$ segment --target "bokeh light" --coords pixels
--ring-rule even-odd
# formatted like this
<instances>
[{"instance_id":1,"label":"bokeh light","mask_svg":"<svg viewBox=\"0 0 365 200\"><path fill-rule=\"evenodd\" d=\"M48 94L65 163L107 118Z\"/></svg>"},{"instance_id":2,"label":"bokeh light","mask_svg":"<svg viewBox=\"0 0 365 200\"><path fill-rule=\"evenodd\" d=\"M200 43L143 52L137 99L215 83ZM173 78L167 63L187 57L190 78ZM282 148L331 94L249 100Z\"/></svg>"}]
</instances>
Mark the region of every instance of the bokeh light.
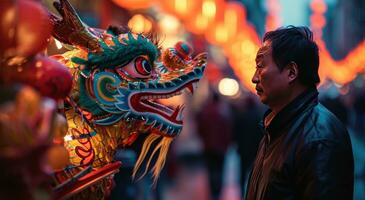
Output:
<instances>
[{"instance_id":1,"label":"bokeh light","mask_svg":"<svg viewBox=\"0 0 365 200\"><path fill-rule=\"evenodd\" d=\"M218 85L218 89L221 94L227 96L234 96L238 94L239 92L239 86L238 82L234 79L228 78L224 78L220 80Z\"/></svg>"}]
</instances>

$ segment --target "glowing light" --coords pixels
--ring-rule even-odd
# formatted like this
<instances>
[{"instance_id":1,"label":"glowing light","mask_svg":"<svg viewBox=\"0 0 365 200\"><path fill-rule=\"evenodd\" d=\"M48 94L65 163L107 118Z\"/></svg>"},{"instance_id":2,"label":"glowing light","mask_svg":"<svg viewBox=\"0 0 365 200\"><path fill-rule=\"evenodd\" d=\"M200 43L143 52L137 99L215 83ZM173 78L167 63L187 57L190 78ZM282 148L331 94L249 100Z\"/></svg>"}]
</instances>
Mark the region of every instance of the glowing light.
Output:
<instances>
[{"instance_id":1,"label":"glowing light","mask_svg":"<svg viewBox=\"0 0 365 200\"><path fill-rule=\"evenodd\" d=\"M54 38L57 49L61 49L63 46L61 42L56 39L55 40Z\"/></svg>"},{"instance_id":2,"label":"glowing light","mask_svg":"<svg viewBox=\"0 0 365 200\"><path fill-rule=\"evenodd\" d=\"M154 2L154 0L112 0L113 2L122 7L132 9L138 9L147 8L153 4Z\"/></svg>"},{"instance_id":3,"label":"glowing light","mask_svg":"<svg viewBox=\"0 0 365 200\"><path fill-rule=\"evenodd\" d=\"M229 34L226 28L223 24L218 24L215 31L215 38L216 42L221 43L223 43L227 41L228 39L228 34Z\"/></svg>"},{"instance_id":4,"label":"glowing light","mask_svg":"<svg viewBox=\"0 0 365 200\"><path fill-rule=\"evenodd\" d=\"M266 19L266 30L268 31L273 30L279 27L281 23L280 14L281 9L280 4L278 1L279 0L267 0L266 2L267 10L268 8L268 13Z\"/></svg>"},{"instance_id":5,"label":"glowing light","mask_svg":"<svg viewBox=\"0 0 365 200\"><path fill-rule=\"evenodd\" d=\"M175 10L179 13L186 13L188 8L186 7L188 7L188 3L187 0L175 0Z\"/></svg>"},{"instance_id":6,"label":"glowing light","mask_svg":"<svg viewBox=\"0 0 365 200\"><path fill-rule=\"evenodd\" d=\"M224 15L224 22L227 28L231 34L235 34L237 31L238 17L235 11L233 10L227 10Z\"/></svg>"},{"instance_id":7,"label":"glowing light","mask_svg":"<svg viewBox=\"0 0 365 200\"><path fill-rule=\"evenodd\" d=\"M166 38L164 38L164 39L161 43L161 45L163 48L164 49L174 46L177 42L182 41L181 37L176 36L172 35L168 35L170 36L166 36Z\"/></svg>"},{"instance_id":8,"label":"glowing light","mask_svg":"<svg viewBox=\"0 0 365 200\"><path fill-rule=\"evenodd\" d=\"M72 137L73 136L67 135L64 137L64 140L65 142L73 140Z\"/></svg>"},{"instance_id":9,"label":"glowing light","mask_svg":"<svg viewBox=\"0 0 365 200\"><path fill-rule=\"evenodd\" d=\"M152 27L152 22L142 15L140 14L136 14L130 20L129 19L128 26L133 32L138 33L145 33L151 31Z\"/></svg>"},{"instance_id":10,"label":"glowing light","mask_svg":"<svg viewBox=\"0 0 365 200\"><path fill-rule=\"evenodd\" d=\"M323 28L325 26L326 22L326 20L324 16L319 14L313 14L310 18L311 23L313 28Z\"/></svg>"},{"instance_id":11,"label":"glowing light","mask_svg":"<svg viewBox=\"0 0 365 200\"><path fill-rule=\"evenodd\" d=\"M216 14L216 5L214 1L215 0L204 0L202 6L202 12L203 16L207 17L208 18L214 18Z\"/></svg>"},{"instance_id":12,"label":"glowing light","mask_svg":"<svg viewBox=\"0 0 365 200\"><path fill-rule=\"evenodd\" d=\"M194 17L198 14L201 13L202 5L201 0L160 0L161 7L168 13L174 14L177 17L187 20Z\"/></svg>"},{"instance_id":13,"label":"glowing light","mask_svg":"<svg viewBox=\"0 0 365 200\"><path fill-rule=\"evenodd\" d=\"M257 33L250 23L246 20L244 7L241 3L242 10L237 13L242 13L237 17L238 26L234 25L235 18L233 12L228 11L230 2L215 0L201 0L194 1L186 0L179 1L161 0L163 7L169 6L169 10L174 10L172 13L181 19L188 30L197 34L205 34L209 42L215 44L218 42L209 39L213 34L213 38L217 36L223 41L225 40L226 34L224 30L212 31L211 28L223 23L228 33L228 40L218 45L223 48L226 55L235 73L241 82L248 88L254 90L253 85L250 80L255 69L255 58L256 52L260 45L259 37ZM326 23L326 18L324 17L327 7L325 0L311 0L310 8L312 9L313 13L310 19L315 38L320 50L320 64L319 73L322 80L329 78L340 84L345 84L353 80L357 74L363 72L365 68L365 40L361 41L343 60L334 60L330 54L322 38L322 30ZM268 14L266 20L266 30L271 30L280 26L280 0L266 0ZM182 15L176 8L184 11L186 3L187 14ZM232 37L231 33L236 29L237 33ZM128 1L126 0L112 0L115 1ZM190 5L196 5L193 9ZM217 17L218 16L223 16L223 18ZM190 3L195 1L195 4ZM211 34L204 33L211 32Z\"/></svg>"},{"instance_id":14,"label":"glowing light","mask_svg":"<svg viewBox=\"0 0 365 200\"><path fill-rule=\"evenodd\" d=\"M313 0L310 4L311 9L315 12L318 13L323 14L325 13L327 9L327 5L321 0Z\"/></svg>"},{"instance_id":15,"label":"glowing light","mask_svg":"<svg viewBox=\"0 0 365 200\"><path fill-rule=\"evenodd\" d=\"M42 66L42 62L41 61L37 61L35 65L37 68L43 67Z\"/></svg>"},{"instance_id":16,"label":"glowing light","mask_svg":"<svg viewBox=\"0 0 365 200\"><path fill-rule=\"evenodd\" d=\"M196 24L198 27L207 28L208 26L208 19L205 17L201 15L198 15L196 18Z\"/></svg>"},{"instance_id":17,"label":"glowing light","mask_svg":"<svg viewBox=\"0 0 365 200\"><path fill-rule=\"evenodd\" d=\"M221 94L227 96L234 96L238 94L239 92L239 86L238 82L234 79L228 78L224 78L222 79L221 79L218 85L218 89Z\"/></svg>"},{"instance_id":18,"label":"glowing light","mask_svg":"<svg viewBox=\"0 0 365 200\"><path fill-rule=\"evenodd\" d=\"M190 31L197 34L202 34L207 28L209 24L209 22L208 18L200 14L198 14L195 18L195 19L190 20L186 22L186 28Z\"/></svg>"},{"instance_id":19,"label":"glowing light","mask_svg":"<svg viewBox=\"0 0 365 200\"><path fill-rule=\"evenodd\" d=\"M166 34L176 34L180 25L180 23L176 17L169 15L164 15L160 21L159 22L159 26L162 32Z\"/></svg>"}]
</instances>

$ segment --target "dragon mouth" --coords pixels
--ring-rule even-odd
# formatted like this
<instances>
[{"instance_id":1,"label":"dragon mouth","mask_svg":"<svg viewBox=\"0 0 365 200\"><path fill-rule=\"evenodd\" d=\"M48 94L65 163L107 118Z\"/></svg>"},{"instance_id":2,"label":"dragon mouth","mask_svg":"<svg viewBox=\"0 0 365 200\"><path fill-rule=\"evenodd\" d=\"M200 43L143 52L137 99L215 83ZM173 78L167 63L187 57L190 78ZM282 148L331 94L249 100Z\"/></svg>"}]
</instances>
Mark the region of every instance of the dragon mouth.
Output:
<instances>
[{"instance_id":1,"label":"dragon mouth","mask_svg":"<svg viewBox=\"0 0 365 200\"><path fill-rule=\"evenodd\" d=\"M183 115L184 105L179 105L175 108L171 108L158 102L159 99L167 99L181 94L185 92L193 94L199 80L200 79L194 79L176 88L170 90L166 90L166 92L162 91L149 91L137 93L131 96L130 99L131 104L136 111L143 113L147 112L156 114L177 125L182 125L183 121L182 119Z\"/></svg>"},{"instance_id":2,"label":"dragon mouth","mask_svg":"<svg viewBox=\"0 0 365 200\"><path fill-rule=\"evenodd\" d=\"M99 125L110 125L122 120L134 119L143 122L144 128L151 128L155 129L162 134L165 134L172 137L179 134L182 129L184 104L172 107L167 106L163 99L168 99L172 97L180 95L184 92L193 94L199 81L202 77L206 64L206 54L199 54L192 62L190 66L183 69L163 72L162 70L163 64L159 67L160 76L150 80L126 81L121 81L123 78L112 72L107 71L99 72L93 76L93 91L100 107L105 112L113 114L108 117L96 120L95 123ZM107 86L101 87L102 84Z\"/></svg>"}]
</instances>

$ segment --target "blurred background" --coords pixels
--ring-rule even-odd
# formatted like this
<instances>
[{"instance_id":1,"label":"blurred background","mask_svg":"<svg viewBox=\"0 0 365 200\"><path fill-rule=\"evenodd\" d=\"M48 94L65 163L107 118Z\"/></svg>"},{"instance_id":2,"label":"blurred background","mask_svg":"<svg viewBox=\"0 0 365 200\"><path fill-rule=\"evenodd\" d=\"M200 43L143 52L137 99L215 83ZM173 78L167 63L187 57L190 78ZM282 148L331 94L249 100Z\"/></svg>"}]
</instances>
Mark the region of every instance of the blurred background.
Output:
<instances>
[{"instance_id":1,"label":"blurred background","mask_svg":"<svg viewBox=\"0 0 365 200\"><path fill-rule=\"evenodd\" d=\"M135 199L146 200L171 199L178 200L182 199L199 200L211 199L232 200L243 198L247 174L253 161L261 134L256 128L265 109L253 92L251 78L255 69L255 54L260 45L260 40L265 32L282 26L293 25L311 26L320 49L320 101L340 118L347 126L351 136L355 161L355 199L365 199L365 104L365 85L364 81L365 57L365 0L233 0L93 0L70 0L84 22L92 27L106 28L110 25L127 26L135 32L146 32L153 31L159 33L162 48L170 47L179 41L186 41L193 46L195 53L208 52L209 58L206 72L197 92L192 96L183 96L166 100L168 104L176 104L187 100L183 132L173 144L167 158L167 163L156 188L151 188L151 181L148 177L136 183L130 179L131 171L138 153L131 149L118 151L116 158L124 163L121 172L115 176L116 185L109 199ZM66 50L59 42L53 40L48 49L49 55L60 53ZM52 0L42 0L43 5L52 10Z\"/></svg>"}]
</instances>

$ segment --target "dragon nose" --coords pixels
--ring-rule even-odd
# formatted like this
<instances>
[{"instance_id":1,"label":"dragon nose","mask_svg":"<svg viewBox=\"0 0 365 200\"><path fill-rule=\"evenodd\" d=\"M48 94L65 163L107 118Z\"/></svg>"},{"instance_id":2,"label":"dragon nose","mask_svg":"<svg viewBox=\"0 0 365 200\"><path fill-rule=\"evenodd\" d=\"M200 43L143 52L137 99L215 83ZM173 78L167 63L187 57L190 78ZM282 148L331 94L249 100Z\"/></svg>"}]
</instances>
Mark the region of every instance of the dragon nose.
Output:
<instances>
[{"instance_id":1,"label":"dragon nose","mask_svg":"<svg viewBox=\"0 0 365 200\"><path fill-rule=\"evenodd\" d=\"M179 57L185 60L190 60L191 58L192 52L193 54L193 50L192 48L188 43L184 42L179 42L177 43L176 43L174 47L175 47L177 54Z\"/></svg>"},{"instance_id":2,"label":"dragon nose","mask_svg":"<svg viewBox=\"0 0 365 200\"><path fill-rule=\"evenodd\" d=\"M162 54L162 59L163 63L169 70L173 71L183 69L187 67L192 60L192 56L193 50L191 46L185 42L179 42L175 44L173 48L169 48L165 50Z\"/></svg>"}]
</instances>

